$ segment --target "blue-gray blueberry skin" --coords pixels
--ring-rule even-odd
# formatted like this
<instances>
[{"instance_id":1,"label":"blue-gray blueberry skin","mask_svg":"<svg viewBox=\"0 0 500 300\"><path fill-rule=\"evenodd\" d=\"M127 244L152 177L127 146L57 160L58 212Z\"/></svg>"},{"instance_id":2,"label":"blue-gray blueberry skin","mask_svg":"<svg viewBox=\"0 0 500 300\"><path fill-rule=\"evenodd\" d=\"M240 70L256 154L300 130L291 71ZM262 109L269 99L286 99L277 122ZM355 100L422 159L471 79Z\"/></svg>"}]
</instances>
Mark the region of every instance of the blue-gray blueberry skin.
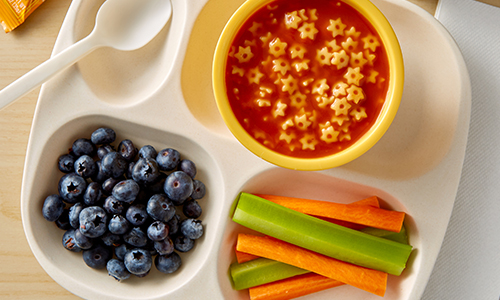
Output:
<instances>
[{"instance_id":1,"label":"blue-gray blueberry skin","mask_svg":"<svg viewBox=\"0 0 500 300\"><path fill-rule=\"evenodd\" d=\"M83 196L83 201L85 205L90 206L97 205L100 201L102 197L103 193L101 188L101 184L97 182L93 182L89 183L85 192Z\"/></svg>"},{"instance_id":2,"label":"blue-gray blueberry skin","mask_svg":"<svg viewBox=\"0 0 500 300\"><path fill-rule=\"evenodd\" d=\"M124 241L130 245L137 247L143 247L147 245L148 241L147 235L142 229L138 227L134 227L134 228L125 234L123 236Z\"/></svg>"},{"instance_id":3,"label":"blue-gray blueberry skin","mask_svg":"<svg viewBox=\"0 0 500 300\"><path fill-rule=\"evenodd\" d=\"M157 151L156 150L153 146L149 145L142 146L139 150L138 154L139 158L145 158L152 159L156 160L157 155Z\"/></svg>"},{"instance_id":4,"label":"blue-gray blueberry skin","mask_svg":"<svg viewBox=\"0 0 500 300\"><path fill-rule=\"evenodd\" d=\"M108 273L108 275L114 278L118 281L122 281L128 279L131 275L126 268L123 262L117 259L113 258L108 261L106 266Z\"/></svg>"},{"instance_id":5,"label":"blue-gray blueberry skin","mask_svg":"<svg viewBox=\"0 0 500 300\"><path fill-rule=\"evenodd\" d=\"M121 141L119 145L117 150L124 159L128 162L132 161L136 156L138 152L138 149L136 148L131 140L126 139L122 141Z\"/></svg>"},{"instance_id":6,"label":"blue-gray blueberry skin","mask_svg":"<svg viewBox=\"0 0 500 300\"><path fill-rule=\"evenodd\" d=\"M75 229L70 229L64 232L62 239L62 243L65 249L66 249L73 252L79 252L82 250L76 245L75 236Z\"/></svg>"},{"instance_id":7,"label":"blue-gray blueberry skin","mask_svg":"<svg viewBox=\"0 0 500 300\"><path fill-rule=\"evenodd\" d=\"M108 196L104 201L103 207L107 213L114 215L115 214L121 214L125 212L125 207L123 202L119 201L112 196Z\"/></svg>"},{"instance_id":8,"label":"blue-gray blueberry skin","mask_svg":"<svg viewBox=\"0 0 500 300\"><path fill-rule=\"evenodd\" d=\"M114 252L116 257L120 260L123 261L126 253L136 247L134 247L125 243L114 248Z\"/></svg>"},{"instance_id":9,"label":"blue-gray blueberry skin","mask_svg":"<svg viewBox=\"0 0 500 300\"><path fill-rule=\"evenodd\" d=\"M120 235L124 234L128 231L131 226L127 219L123 216L118 214L115 214L110 220L108 225L108 229L111 233Z\"/></svg>"},{"instance_id":10,"label":"blue-gray blueberry skin","mask_svg":"<svg viewBox=\"0 0 500 300\"><path fill-rule=\"evenodd\" d=\"M102 208L98 206L91 206L85 208L80 212L79 219L80 225L79 229L82 233L88 237L93 238L99 237L103 235L107 230L107 215L106 211Z\"/></svg>"},{"instance_id":11,"label":"blue-gray blueberry skin","mask_svg":"<svg viewBox=\"0 0 500 300\"><path fill-rule=\"evenodd\" d=\"M79 231L81 230L75 230L74 237L76 245L81 249L84 250L90 249L94 244L94 239L92 239L84 235Z\"/></svg>"},{"instance_id":12,"label":"blue-gray blueberry skin","mask_svg":"<svg viewBox=\"0 0 500 300\"><path fill-rule=\"evenodd\" d=\"M146 274L150 271L152 264L152 258L150 252L146 250L137 248L131 250L126 253L124 259L124 263L128 271L132 274L137 275L141 275Z\"/></svg>"},{"instance_id":13,"label":"blue-gray blueberry skin","mask_svg":"<svg viewBox=\"0 0 500 300\"><path fill-rule=\"evenodd\" d=\"M92 181L97 183L101 183L102 184L105 180L109 178L104 172L102 169L102 164L101 160L97 160L96 162L95 160L96 167L96 171L92 177L91 178Z\"/></svg>"},{"instance_id":14,"label":"blue-gray blueberry skin","mask_svg":"<svg viewBox=\"0 0 500 300\"><path fill-rule=\"evenodd\" d=\"M165 239L169 235L169 231L168 224L167 226L164 222L158 221L154 221L156 222L151 223L148 228L147 231L148 238L153 241L160 241Z\"/></svg>"},{"instance_id":15,"label":"blue-gray blueberry skin","mask_svg":"<svg viewBox=\"0 0 500 300\"><path fill-rule=\"evenodd\" d=\"M165 148L167 149L162 149L158 154L156 158L156 160L161 171L171 171L175 169L179 165L181 158L180 159L180 154L177 150L170 148Z\"/></svg>"},{"instance_id":16,"label":"blue-gray blueberry skin","mask_svg":"<svg viewBox=\"0 0 500 300\"><path fill-rule=\"evenodd\" d=\"M58 184L58 190L59 194L65 202L70 203L75 203L80 201L87 187L87 183L85 179L79 175L75 173L70 173L62 176Z\"/></svg>"},{"instance_id":17,"label":"blue-gray blueberry skin","mask_svg":"<svg viewBox=\"0 0 500 300\"><path fill-rule=\"evenodd\" d=\"M128 162L117 152L110 152L104 156L101 160L101 167L104 174L110 177L118 178L124 175L128 167Z\"/></svg>"},{"instance_id":18,"label":"blue-gray blueberry skin","mask_svg":"<svg viewBox=\"0 0 500 300\"><path fill-rule=\"evenodd\" d=\"M190 176L193 180L195 178L197 171L197 169L195 163L192 161L187 159L183 159L179 164L179 170L184 172Z\"/></svg>"},{"instance_id":19,"label":"blue-gray blueberry skin","mask_svg":"<svg viewBox=\"0 0 500 300\"><path fill-rule=\"evenodd\" d=\"M96 269L101 269L105 268L107 263L112 257L112 252L110 248L101 244L96 244L92 248L83 251L83 259L86 264L90 267Z\"/></svg>"},{"instance_id":20,"label":"blue-gray blueberry skin","mask_svg":"<svg viewBox=\"0 0 500 300\"><path fill-rule=\"evenodd\" d=\"M198 180L193 180L193 191L190 197L196 200L201 199L205 196L206 192L206 188L204 183L202 181Z\"/></svg>"},{"instance_id":21,"label":"blue-gray blueberry skin","mask_svg":"<svg viewBox=\"0 0 500 300\"><path fill-rule=\"evenodd\" d=\"M127 209L126 214L126 219L134 226L140 226L144 224L148 221L148 214L146 210L146 206L142 204L133 204Z\"/></svg>"},{"instance_id":22,"label":"blue-gray blueberry skin","mask_svg":"<svg viewBox=\"0 0 500 300\"><path fill-rule=\"evenodd\" d=\"M72 227L70 224L69 219L69 209L64 208L62 215L55 221L56 226L60 229L65 231L73 228Z\"/></svg>"},{"instance_id":23,"label":"blue-gray blueberry skin","mask_svg":"<svg viewBox=\"0 0 500 300\"><path fill-rule=\"evenodd\" d=\"M100 238L104 245L111 247L117 246L121 244L122 244L122 239L121 235L114 234L108 231L104 233Z\"/></svg>"},{"instance_id":24,"label":"blue-gray blueberry skin","mask_svg":"<svg viewBox=\"0 0 500 300\"><path fill-rule=\"evenodd\" d=\"M156 241L154 243L154 248L159 255L166 255L171 254L175 250L173 242L170 238L165 238L164 240Z\"/></svg>"},{"instance_id":25,"label":"blue-gray blueberry skin","mask_svg":"<svg viewBox=\"0 0 500 300\"><path fill-rule=\"evenodd\" d=\"M97 171L97 167L92 157L91 157L87 155L82 155L75 161L74 166L75 173L76 173L84 178L90 178L94 176L94 175Z\"/></svg>"},{"instance_id":26,"label":"blue-gray blueberry skin","mask_svg":"<svg viewBox=\"0 0 500 300\"><path fill-rule=\"evenodd\" d=\"M175 237L174 244L175 249L180 252L187 252L191 250L194 246L194 240L186 237L184 235L180 234Z\"/></svg>"},{"instance_id":27,"label":"blue-gray blueberry skin","mask_svg":"<svg viewBox=\"0 0 500 300\"><path fill-rule=\"evenodd\" d=\"M65 173L69 173L74 172L74 163L76 159L73 155L69 154L64 154L58 157L58 168L61 172Z\"/></svg>"},{"instance_id":28,"label":"blue-gray blueberry skin","mask_svg":"<svg viewBox=\"0 0 500 300\"><path fill-rule=\"evenodd\" d=\"M154 182L158 178L160 171L157 163L154 159L146 158L139 158L134 164L131 175L134 180L140 184L150 184Z\"/></svg>"},{"instance_id":29,"label":"blue-gray blueberry skin","mask_svg":"<svg viewBox=\"0 0 500 300\"><path fill-rule=\"evenodd\" d=\"M167 176L164 187L164 191L168 197L176 205L181 205L184 201L190 197L194 189L193 181L189 175L182 171L175 171Z\"/></svg>"},{"instance_id":30,"label":"blue-gray blueberry skin","mask_svg":"<svg viewBox=\"0 0 500 300\"><path fill-rule=\"evenodd\" d=\"M112 193L113 197L119 201L121 201L130 204L135 200L140 191L140 187L138 183L131 179L127 179L117 183L113 188Z\"/></svg>"},{"instance_id":31,"label":"blue-gray blueberry skin","mask_svg":"<svg viewBox=\"0 0 500 300\"><path fill-rule=\"evenodd\" d=\"M199 239L203 234L204 232L203 226L201 220L197 219L186 219L181 222L180 229L181 233L186 237L193 240Z\"/></svg>"},{"instance_id":32,"label":"blue-gray blueberry skin","mask_svg":"<svg viewBox=\"0 0 500 300\"><path fill-rule=\"evenodd\" d=\"M104 180L101 187L104 194L107 195L111 195L113 189L116 185L117 184L126 179L122 176L117 178L110 177Z\"/></svg>"},{"instance_id":33,"label":"blue-gray blueberry skin","mask_svg":"<svg viewBox=\"0 0 500 300\"><path fill-rule=\"evenodd\" d=\"M99 159L103 159L103 157L107 154L111 152L115 152L114 148L110 145L102 145L97 148L97 155Z\"/></svg>"},{"instance_id":34,"label":"blue-gray blueberry skin","mask_svg":"<svg viewBox=\"0 0 500 300\"><path fill-rule=\"evenodd\" d=\"M174 204L171 202L165 194L155 194L148 200L147 205L147 212L153 219L158 221L167 222L174 216L176 212Z\"/></svg>"},{"instance_id":35,"label":"blue-gray blueberry skin","mask_svg":"<svg viewBox=\"0 0 500 300\"><path fill-rule=\"evenodd\" d=\"M77 203L70 207L69 212L69 216L68 214L70 224L73 228L78 229L80 226L80 221L79 216L81 212L84 208L84 205L80 202Z\"/></svg>"},{"instance_id":36,"label":"blue-gray blueberry skin","mask_svg":"<svg viewBox=\"0 0 500 300\"><path fill-rule=\"evenodd\" d=\"M200 217L202 213L202 209L198 202L197 201L193 199L188 199L190 200L185 201L183 205L183 211L184 215L188 218L195 218L195 219Z\"/></svg>"},{"instance_id":37,"label":"blue-gray blueberry skin","mask_svg":"<svg viewBox=\"0 0 500 300\"><path fill-rule=\"evenodd\" d=\"M174 252L169 255L159 255L155 257L155 265L158 270L163 273L168 274L174 273L176 271L181 267L182 263L182 261L179 255L175 252Z\"/></svg>"},{"instance_id":38,"label":"blue-gray blueberry skin","mask_svg":"<svg viewBox=\"0 0 500 300\"><path fill-rule=\"evenodd\" d=\"M60 218L64 211L65 204L64 203L62 197L56 194L52 194L45 198L42 209L42 214L44 218L48 221L53 222Z\"/></svg>"},{"instance_id":39,"label":"blue-gray blueberry skin","mask_svg":"<svg viewBox=\"0 0 500 300\"><path fill-rule=\"evenodd\" d=\"M168 220L167 224L169 228L169 234L173 236L174 235L178 233L180 225L180 215L176 214L175 214L173 218L169 221Z\"/></svg>"},{"instance_id":40,"label":"blue-gray blueberry skin","mask_svg":"<svg viewBox=\"0 0 500 300\"><path fill-rule=\"evenodd\" d=\"M106 144L110 144L114 142L116 138L116 134L114 130L110 128L105 127L101 127L94 131L91 135L91 142L96 145Z\"/></svg>"},{"instance_id":41,"label":"blue-gray blueberry skin","mask_svg":"<svg viewBox=\"0 0 500 300\"><path fill-rule=\"evenodd\" d=\"M96 146L92 142L90 139L82 138L75 140L72 146L71 151L76 157L79 157L83 155L88 155L92 157L96 154Z\"/></svg>"}]
</instances>

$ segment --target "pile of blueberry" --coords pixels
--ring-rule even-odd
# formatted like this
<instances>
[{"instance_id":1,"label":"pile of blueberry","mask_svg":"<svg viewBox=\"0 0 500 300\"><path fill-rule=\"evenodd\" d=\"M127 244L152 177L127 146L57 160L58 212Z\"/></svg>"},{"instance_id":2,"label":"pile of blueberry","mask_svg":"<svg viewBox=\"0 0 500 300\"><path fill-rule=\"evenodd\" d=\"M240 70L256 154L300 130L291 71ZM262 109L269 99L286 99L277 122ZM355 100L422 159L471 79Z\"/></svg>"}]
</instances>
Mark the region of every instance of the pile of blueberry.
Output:
<instances>
[{"instance_id":1,"label":"pile of blueberry","mask_svg":"<svg viewBox=\"0 0 500 300\"><path fill-rule=\"evenodd\" d=\"M120 281L129 278L131 274L141 277L148 275L153 263L160 272L169 274L175 272L181 265L181 258L178 253L190 251L196 242L204 233L204 226L199 218L202 212L198 200L205 196L205 184L195 178L197 171L196 166L191 160L183 159L176 149L167 148L158 152L152 145L146 145L139 149L128 139L122 140L117 147L112 146L116 139L116 132L110 128L99 128L92 133L90 139L82 138L75 140L68 153L61 155L58 160L58 169L64 173L58 184L58 194L49 195L45 200L42 209L43 217L65 231L61 242L65 248L71 251L83 253L83 260L90 268L101 269L107 268L109 275Z\"/></svg>"}]
</instances>

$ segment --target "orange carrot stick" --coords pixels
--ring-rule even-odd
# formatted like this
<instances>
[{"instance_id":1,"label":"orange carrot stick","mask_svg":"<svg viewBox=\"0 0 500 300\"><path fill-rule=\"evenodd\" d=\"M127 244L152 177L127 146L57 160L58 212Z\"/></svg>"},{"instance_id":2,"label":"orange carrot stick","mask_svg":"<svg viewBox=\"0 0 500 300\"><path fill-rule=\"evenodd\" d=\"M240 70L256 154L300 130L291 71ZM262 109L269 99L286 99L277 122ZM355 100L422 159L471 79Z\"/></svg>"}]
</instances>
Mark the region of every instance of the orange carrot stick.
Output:
<instances>
[{"instance_id":1,"label":"orange carrot stick","mask_svg":"<svg viewBox=\"0 0 500 300\"><path fill-rule=\"evenodd\" d=\"M243 252L236 250L235 249L236 258L237 262L241 264L242 263L256 259L260 257L255 255L254 255Z\"/></svg>"},{"instance_id":2,"label":"orange carrot stick","mask_svg":"<svg viewBox=\"0 0 500 300\"><path fill-rule=\"evenodd\" d=\"M285 300L299 297L342 285L344 284L339 281L320 275L313 273L308 273L306 274L300 275L262 285L250 288L249 293L251 300Z\"/></svg>"},{"instance_id":3,"label":"orange carrot stick","mask_svg":"<svg viewBox=\"0 0 500 300\"><path fill-rule=\"evenodd\" d=\"M294 210L318 217L325 217L354 223L395 232L400 232L405 216L405 212L392 211L365 205L354 205L342 204L325 201L271 195L255 194L257 196Z\"/></svg>"},{"instance_id":4,"label":"orange carrot stick","mask_svg":"<svg viewBox=\"0 0 500 300\"><path fill-rule=\"evenodd\" d=\"M356 287L380 296L384 295L386 289L388 274L383 272L359 266L341 261L285 242L268 236L261 237L253 235L239 233L237 243L237 250L243 252L271 259L292 265L339 281Z\"/></svg>"}]
</instances>

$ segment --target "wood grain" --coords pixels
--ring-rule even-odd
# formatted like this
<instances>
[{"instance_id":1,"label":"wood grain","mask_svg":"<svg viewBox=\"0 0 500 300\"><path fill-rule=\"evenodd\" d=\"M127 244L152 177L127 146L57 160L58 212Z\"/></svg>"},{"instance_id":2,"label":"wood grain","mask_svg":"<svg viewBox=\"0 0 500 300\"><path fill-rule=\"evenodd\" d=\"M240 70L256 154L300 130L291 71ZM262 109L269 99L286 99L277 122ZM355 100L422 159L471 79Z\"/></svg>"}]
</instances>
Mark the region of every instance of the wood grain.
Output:
<instances>
[{"instance_id":1,"label":"wood grain","mask_svg":"<svg viewBox=\"0 0 500 300\"><path fill-rule=\"evenodd\" d=\"M0 110L0 225L0 264L1 268L0 277L0 299L78 299L60 286L48 276L35 259L24 236L20 212L20 195L24 161L34 111L40 88L37 88L12 104ZM67 0L46 0L21 26L8 34L0 32L0 90L30 70L49 58L61 25L71 1ZM438 0L408 0L423 8L430 13L434 14Z\"/></svg>"}]
</instances>

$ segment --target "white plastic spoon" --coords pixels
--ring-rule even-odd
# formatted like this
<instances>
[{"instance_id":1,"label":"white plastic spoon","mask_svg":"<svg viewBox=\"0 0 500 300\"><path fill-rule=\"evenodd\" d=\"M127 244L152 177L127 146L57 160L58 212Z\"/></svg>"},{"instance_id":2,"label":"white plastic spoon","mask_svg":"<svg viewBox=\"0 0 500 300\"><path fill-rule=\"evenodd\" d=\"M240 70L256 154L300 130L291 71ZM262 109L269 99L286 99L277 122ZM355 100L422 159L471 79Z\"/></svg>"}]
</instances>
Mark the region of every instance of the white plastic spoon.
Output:
<instances>
[{"instance_id":1,"label":"white plastic spoon","mask_svg":"<svg viewBox=\"0 0 500 300\"><path fill-rule=\"evenodd\" d=\"M170 19L172 12L170 0L106 0L100 8L97 14L95 27L89 35L38 66L15 81L0 91L0 110L4 107L43 83L62 70L70 66L92 51L100 47L111 47L119 50L128 51L138 49L144 46L156 36Z\"/></svg>"}]
</instances>

